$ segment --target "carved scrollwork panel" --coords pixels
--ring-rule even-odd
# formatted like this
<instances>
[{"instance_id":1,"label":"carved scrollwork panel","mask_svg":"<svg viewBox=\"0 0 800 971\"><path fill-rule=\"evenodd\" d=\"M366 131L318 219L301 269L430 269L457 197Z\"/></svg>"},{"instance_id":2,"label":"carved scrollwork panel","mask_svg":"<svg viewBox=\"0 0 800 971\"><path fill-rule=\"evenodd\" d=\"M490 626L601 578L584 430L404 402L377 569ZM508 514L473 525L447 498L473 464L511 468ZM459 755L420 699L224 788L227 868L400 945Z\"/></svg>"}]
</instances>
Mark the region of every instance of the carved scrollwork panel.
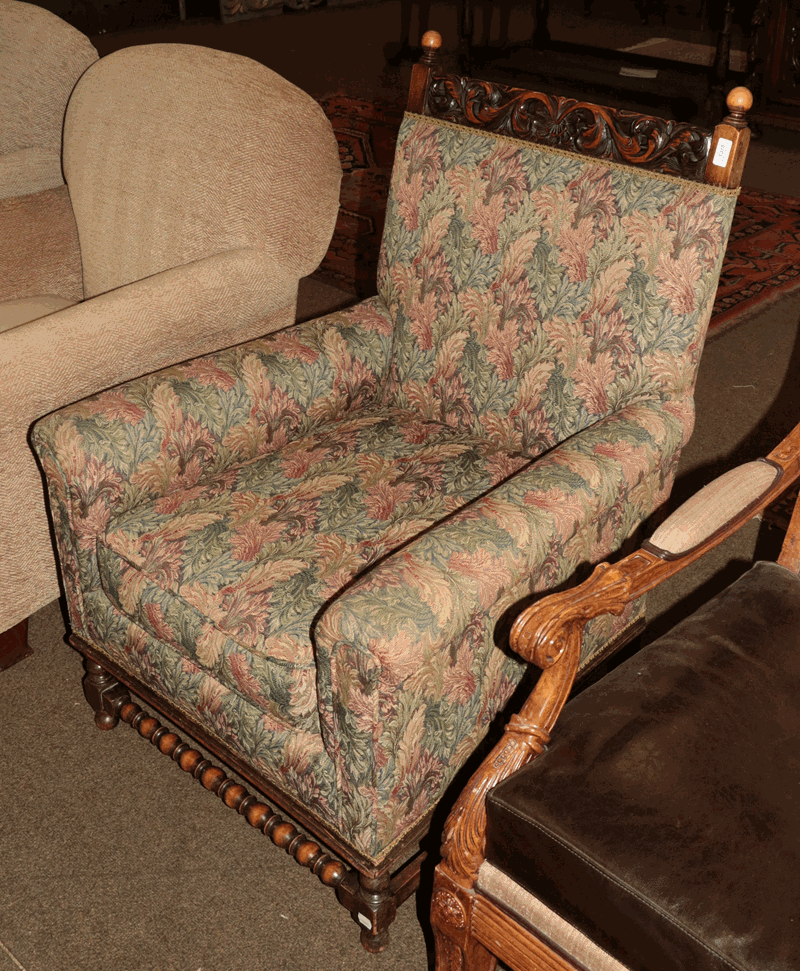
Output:
<instances>
[{"instance_id":1,"label":"carved scrollwork panel","mask_svg":"<svg viewBox=\"0 0 800 971\"><path fill-rule=\"evenodd\" d=\"M581 101L454 75L434 77L429 90L425 111L433 117L597 158L603 158L702 182L711 142L711 134L704 129L686 123L667 120L626 110L608 108Z\"/></svg>"}]
</instances>

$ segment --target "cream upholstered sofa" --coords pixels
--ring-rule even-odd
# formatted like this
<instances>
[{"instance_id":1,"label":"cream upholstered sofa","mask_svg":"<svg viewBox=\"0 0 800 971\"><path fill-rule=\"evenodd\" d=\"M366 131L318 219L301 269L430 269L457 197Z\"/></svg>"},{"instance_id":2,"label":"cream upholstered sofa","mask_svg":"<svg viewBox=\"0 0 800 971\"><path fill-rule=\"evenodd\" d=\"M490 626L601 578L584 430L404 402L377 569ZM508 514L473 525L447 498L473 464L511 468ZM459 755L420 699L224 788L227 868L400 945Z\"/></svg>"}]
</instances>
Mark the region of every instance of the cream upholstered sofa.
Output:
<instances>
[{"instance_id":1,"label":"cream upholstered sofa","mask_svg":"<svg viewBox=\"0 0 800 971\"><path fill-rule=\"evenodd\" d=\"M260 64L243 57L192 46L170 44L128 48L97 61L82 75L70 98L63 129L62 162L66 185L56 189L46 182L0 202L0 537L0 637L60 594L41 478L27 439L33 421L56 408L127 379L276 330L294 322L299 279L314 270L325 254L336 219L341 171L336 140L324 113L309 96ZM0 34L7 43L6 24L24 20L26 4L0 5ZM88 41L80 49L90 58Z\"/></svg>"}]
</instances>

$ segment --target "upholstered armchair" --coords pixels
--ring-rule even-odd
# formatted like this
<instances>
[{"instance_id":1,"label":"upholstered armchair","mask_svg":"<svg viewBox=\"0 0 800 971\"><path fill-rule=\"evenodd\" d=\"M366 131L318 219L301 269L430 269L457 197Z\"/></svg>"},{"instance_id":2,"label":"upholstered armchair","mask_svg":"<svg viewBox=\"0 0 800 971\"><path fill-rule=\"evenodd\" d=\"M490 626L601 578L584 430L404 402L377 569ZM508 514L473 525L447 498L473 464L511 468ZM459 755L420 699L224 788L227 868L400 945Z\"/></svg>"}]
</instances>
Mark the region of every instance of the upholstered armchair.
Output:
<instances>
[{"instance_id":1,"label":"upholstered armchair","mask_svg":"<svg viewBox=\"0 0 800 971\"><path fill-rule=\"evenodd\" d=\"M760 561L692 614L565 704L581 657L581 636L591 618L623 611L628 603L692 565L760 513L800 478L800 425L765 458L734 468L704 488L663 522L641 549L613 565L603 564L579 587L544 598L517 617L510 639L515 652L543 671L533 693L459 797L445 829L442 862L437 866L432 901L438 971L493 971L498 959L513 971L793 971L800 963L800 935L796 921L800 710L800 501L796 506L777 562Z\"/></svg>"},{"instance_id":2,"label":"upholstered armchair","mask_svg":"<svg viewBox=\"0 0 800 971\"><path fill-rule=\"evenodd\" d=\"M682 445L693 428L693 387L737 192L723 185L740 171L747 132L740 112L728 125L733 146L725 165L713 167L711 134L644 118L651 140L625 137L631 115L435 73L436 34L423 61L414 68L410 105L397 144L376 297L338 313L166 369L79 402L36 423L33 440L46 476L75 646L87 659L86 693L102 729L124 720L337 892L373 951L385 947L396 906L418 886L421 842L441 798L519 684L526 665L507 651L507 621L529 597L570 583L591 564L618 551L669 494ZM132 702L129 689L166 715L268 797L264 803ZM582 664L588 665L639 622L640 603L588 636ZM576 124L579 136L568 146L560 113ZM524 131L514 125L539 112L543 122Z\"/></svg>"},{"instance_id":3,"label":"upholstered armchair","mask_svg":"<svg viewBox=\"0 0 800 971\"><path fill-rule=\"evenodd\" d=\"M0 200L0 370L3 398L0 428L0 532L0 632L9 630L60 594L41 477L28 442L29 426L41 415L120 381L293 324L299 279L314 270L326 252L336 218L341 171L335 137L321 109L309 96L260 64L243 57L192 46L167 44L132 47L96 61L82 76L70 99L63 128L64 187ZM0 21L9 17L5 4L1 4ZM29 6L12 2L11 11Z\"/></svg>"}]
</instances>

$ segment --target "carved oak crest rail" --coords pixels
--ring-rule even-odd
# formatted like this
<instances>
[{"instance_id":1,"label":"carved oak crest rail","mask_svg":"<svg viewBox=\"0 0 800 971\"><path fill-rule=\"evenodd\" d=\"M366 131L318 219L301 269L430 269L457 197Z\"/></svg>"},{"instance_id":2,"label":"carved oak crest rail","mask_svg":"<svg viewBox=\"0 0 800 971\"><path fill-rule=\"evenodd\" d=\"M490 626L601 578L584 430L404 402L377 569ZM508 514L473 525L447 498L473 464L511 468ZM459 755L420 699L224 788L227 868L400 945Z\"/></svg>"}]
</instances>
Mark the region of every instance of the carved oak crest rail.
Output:
<instances>
[{"instance_id":1,"label":"carved oak crest rail","mask_svg":"<svg viewBox=\"0 0 800 971\"><path fill-rule=\"evenodd\" d=\"M428 92L427 113L434 117L594 157L610 159L692 179L703 178L711 141L710 132L689 124L645 116L635 112L598 106L587 102L455 76L442 76L433 79Z\"/></svg>"},{"instance_id":2,"label":"carved oak crest rail","mask_svg":"<svg viewBox=\"0 0 800 971\"><path fill-rule=\"evenodd\" d=\"M730 114L714 132L686 123L487 81L453 75L437 75L441 35L429 30L422 39L424 53L413 69L408 110L450 122L577 153L584 156L606 159L653 171L731 188L738 187L749 137L745 114L752 105L752 96L746 88L736 88L727 96Z\"/></svg>"}]
</instances>

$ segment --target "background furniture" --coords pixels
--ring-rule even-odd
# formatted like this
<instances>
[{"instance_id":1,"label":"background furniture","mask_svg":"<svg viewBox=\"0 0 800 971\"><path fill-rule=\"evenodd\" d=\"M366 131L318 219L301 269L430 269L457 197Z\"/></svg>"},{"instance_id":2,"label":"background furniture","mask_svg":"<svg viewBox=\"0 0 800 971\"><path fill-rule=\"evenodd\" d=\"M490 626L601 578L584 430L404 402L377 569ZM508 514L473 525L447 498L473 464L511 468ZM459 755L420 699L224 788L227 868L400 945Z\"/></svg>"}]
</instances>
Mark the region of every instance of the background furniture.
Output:
<instances>
[{"instance_id":1,"label":"background furniture","mask_svg":"<svg viewBox=\"0 0 800 971\"><path fill-rule=\"evenodd\" d=\"M36 5L10 0L0 3L0 271L0 302L12 297L26 299L38 294L42 314L81 299L81 268L75 223L61 168L61 140L67 102L78 79L98 55L88 38L53 14ZM0 671L29 654L26 619L8 629L14 622L0 605ZM12 325L11 314L0 311L0 343L3 330ZM1 535L4 547L14 544L3 528Z\"/></svg>"},{"instance_id":2,"label":"background furniture","mask_svg":"<svg viewBox=\"0 0 800 971\"><path fill-rule=\"evenodd\" d=\"M754 21L753 52L753 75L758 85L757 94L757 116L766 123L796 129L800 128L800 2L796 0L761 0L756 6Z\"/></svg>"},{"instance_id":3,"label":"background furniture","mask_svg":"<svg viewBox=\"0 0 800 971\"><path fill-rule=\"evenodd\" d=\"M473 53L483 71L490 71L500 79L511 75L516 83L531 83L576 97L616 99L661 113L670 110L678 120L713 125L723 111L725 94L732 85L745 83L745 70L733 71L730 66L731 43L736 13L750 6L750 0L737 4L732 0L727 0L716 9L710 29L714 47L713 63L707 64L655 55L652 51L623 48L615 34L609 46L597 41L579 43L552 36L550 26L550 0L535 0L535 30L529 40L514 44L506 43L500 48L478 50ZM465 71L469 71L473 54L470 43L473 32L473 4L466 2L461 6L461 56ZM664 5L642 1L618 6L616 12L622 20L627 15L647 22L653 6L658 6L662 20L665 15ZM703 10L697 7L693 18L696 31L708 28ZM594 15L588 0L583 9L589 25Z\"/></svg>"},{"instance_id":4,"label":"background furniture","mask_svg":"<svg viewBox=\"0 0 800 971\"><path fill-rule=\"evenodd\" d=\"M0 200L56 189L64 185L61 164L61 139L67 102L77 81L98 55L88 38L58 17L39 6L14 0L3 0L0 4Z\"/></svg>"},{"instance_id":5,"label":"background furniture","mask_svg":"<svg viewBox=\"0 0 800 971\"><path fill-rule=\"evenodd\" d=\"M448 822L434 887L432 917L437 936L437 969L492 969L498 958L513 969L660 969L794 969L800 959L800 939L795 922L798 770L800 594L800 502L796 508L777 564L762 562L669 633L643 649L561 709L573 683L585 623L607 611L612 613L708 552L773 501L800 476L800 424L766 459L735 468L696 495L663 523L641 550L612 565L602 564L580 588L544 599L517 618L511 638L514 649L544 672L521 713L466 787Z\"/></svg>"},{"instance_id":6,"label":"background furniture","mask_svg":"<svg viewBox=\"0 0 800 971\"><path fill-rule=\"evenodd\" d=\"M629 115L434 73L439 36L431 32L424 61L414 67L410 105L398 142L376 297L345 311L150 375L37 422L34 437L48 483L75 645L87 658L86 693L102 729L124 720L331 887L359 923L366 948L385 948L396 907L418 885L421 840L442 797L523 674L504 649L506 618L532 593L567 582L590 561L618 548L669 493L681 446L693 425L692 389L737 192L707 184L736 182L746 145L746 127L738 110L714 135L683 125L664 135L658 119L640 119L652 137L632 143L623 130ZM308 838L132 702L129 688L176 722L314 834ZM585 666L638 619L635 606L616 622L596 628L586 645ZM722 165L715 150L723 137L731 150Z\"/></svg>"},{"instance_id":7,"label":"background furniture","mask_svg":"<svg viewBox=\"0 0 800 971\"><path fill-rule=\"evenodd\" d=\"M0 424L0 531L4 555L0 561L0 632L9 630L60 594L40 475L26 438L32 421L53 409L134 376L294 323L298 281L318 266L330 241L337 212L341 169L333 129L314 100L270 70L246 58L197 47L167 44L127 48L96 62L82 77L70 100L64 125L63 164L67 187L55 192L18 196L0 205L0 366L4 399Z\"/></svg>"}]
</instances>

